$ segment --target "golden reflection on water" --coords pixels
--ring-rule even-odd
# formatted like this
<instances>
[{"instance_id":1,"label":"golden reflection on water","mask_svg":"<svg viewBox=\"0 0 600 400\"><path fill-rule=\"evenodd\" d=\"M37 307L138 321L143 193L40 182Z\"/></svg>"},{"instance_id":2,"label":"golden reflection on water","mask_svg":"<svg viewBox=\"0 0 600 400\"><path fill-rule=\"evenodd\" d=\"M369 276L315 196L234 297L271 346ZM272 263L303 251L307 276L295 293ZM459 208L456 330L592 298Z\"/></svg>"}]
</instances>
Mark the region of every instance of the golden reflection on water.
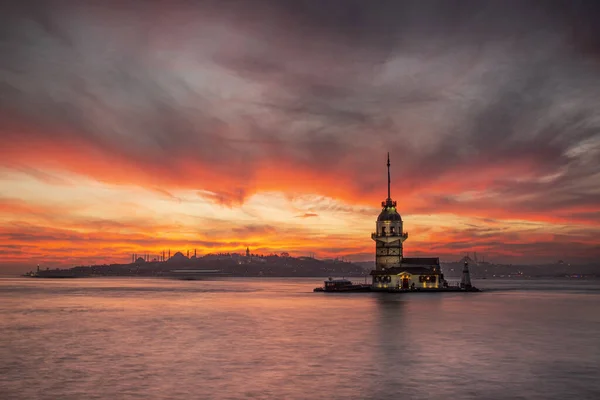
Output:
<instances>
[{"instance_id":1,"label":"golden reflection on water","mask_svg":"<svg viewBox=\"0 0 600 400\"><path fill-rule=\"evenodd\" d=\"M234 279L223 281L176 281L153 279L86 279L64 280L0 279L0 359L0 384L4 399L146 398L151 399L184 398L234 399L245 398L302 399L311 398L377 399L392 398L425 399L467 398L506 399L600 398L600 350L596 336L600 328L599 285L565 286L551 282L528 291L529 285L485 282L499 289L477 294L422 294L409 296L373 293L347 294L311 293L320 279Z\"/></svg>"}]
</instances>

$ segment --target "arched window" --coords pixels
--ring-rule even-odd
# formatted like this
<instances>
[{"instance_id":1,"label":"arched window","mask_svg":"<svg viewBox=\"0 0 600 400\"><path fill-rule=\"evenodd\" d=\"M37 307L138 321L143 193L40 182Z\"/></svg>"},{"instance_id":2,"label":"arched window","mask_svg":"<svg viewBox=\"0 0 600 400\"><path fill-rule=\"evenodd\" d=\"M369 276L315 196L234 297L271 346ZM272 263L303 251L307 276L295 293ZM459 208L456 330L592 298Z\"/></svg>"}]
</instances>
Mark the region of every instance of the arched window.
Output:
<instances>
[{"instance_id":1,"label":"arched window","mask_svg":"<svg viewBox=\"0 0 600 400\"><path fill-rule=\"evenodd\" d=\"M381 235L384 236L386 235L386 230L384 226L381 228Z\"/></svg>"}]
</instances>

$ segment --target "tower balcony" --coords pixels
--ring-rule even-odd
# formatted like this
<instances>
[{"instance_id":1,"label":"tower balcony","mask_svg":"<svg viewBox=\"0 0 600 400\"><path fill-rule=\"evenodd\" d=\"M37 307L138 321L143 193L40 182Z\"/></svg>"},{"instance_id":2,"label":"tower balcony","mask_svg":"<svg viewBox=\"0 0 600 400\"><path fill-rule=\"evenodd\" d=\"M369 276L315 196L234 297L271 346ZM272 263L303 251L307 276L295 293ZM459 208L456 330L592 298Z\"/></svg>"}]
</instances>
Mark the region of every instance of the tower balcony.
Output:
<instances>
[{"instance_id":1,"label":"tower balcony","mask_svg":"<svg viewBox=\"0 0 600 400\"><path fill-rule=\"evenodd\" d=\"M372 232L371 237L374 240L378 240L383 241L390 242L398 240L405 241L408 237L408 233L404 231L401 235L399 232L386 232L384 233Z\"/></svg>"}]
</instances>

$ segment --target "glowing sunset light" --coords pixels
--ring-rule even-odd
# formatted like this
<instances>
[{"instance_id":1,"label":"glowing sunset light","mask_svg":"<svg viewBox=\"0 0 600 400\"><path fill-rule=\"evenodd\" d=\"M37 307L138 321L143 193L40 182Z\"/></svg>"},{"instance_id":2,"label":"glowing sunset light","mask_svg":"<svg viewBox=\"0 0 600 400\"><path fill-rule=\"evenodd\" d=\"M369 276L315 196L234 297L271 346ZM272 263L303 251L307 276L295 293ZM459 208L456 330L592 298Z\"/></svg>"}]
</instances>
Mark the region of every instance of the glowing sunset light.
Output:
<instances>
[{"instance_id":1,"label":"glowing sunset light","mask_svg":"<svg viewBox=\"0 0 600 400\"><path fill-rule=\"evenodd\" d=\"M406 2L391 2L377 6L361 1L345 5L348 15L289 1L236 2L229 6L216 2L133 2L126 7L111 1L93 5L47 1L35 11L24 5L11 5L0 21L6 31L0 72L0 270L29 270L36 264L52 267L128 261L133 253L159 255L163 250L215 252L289 252L292 256L343 257L358 261L373 261L373 245L369 237L386 194L385 152L391 152L392 194L410 237L405 249L406 256L433 254L452 261L473 250L499 262L589 262L600 258L600 145L598 44L593 27L574 31L562 12L541 15L517 3L513 10L488 1L474 6L483 19L513 22L484 27L478 19L460 12L455 18L437 18L435 9L413 14Z\"/></svg>"}]
</instances>

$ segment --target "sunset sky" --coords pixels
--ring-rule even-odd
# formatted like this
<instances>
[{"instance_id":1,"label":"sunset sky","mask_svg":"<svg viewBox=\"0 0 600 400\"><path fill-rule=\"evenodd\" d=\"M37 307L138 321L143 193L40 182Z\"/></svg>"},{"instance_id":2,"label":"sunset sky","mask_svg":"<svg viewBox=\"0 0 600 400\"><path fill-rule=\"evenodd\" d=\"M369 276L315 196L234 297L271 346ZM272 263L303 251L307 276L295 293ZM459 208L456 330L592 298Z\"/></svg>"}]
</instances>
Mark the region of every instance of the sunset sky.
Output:
<instances>
[{"instance_id":1,"label":"sunset sky","mask_svg":"<svg viewBox=\"0 0 600 400\"><path fill-rule=\"evenodd\" d=\"M474 250L491 261L521 263L567 261L573 263L598 261L600 254L600 8L594 1L445 1L263 0L217 1L25 1L6 2L0 17L0 271L110 262L127 262L133 253L157 254L163 250L209 252L253 250L256 254L287 251L294 256L341 257L363 261L374 260L374 244L369 237L386 194L386 152L391 154L392 191L410 238L405 243L405 256L437 256L453 261Z\"/></svg>"}]
</instances>

